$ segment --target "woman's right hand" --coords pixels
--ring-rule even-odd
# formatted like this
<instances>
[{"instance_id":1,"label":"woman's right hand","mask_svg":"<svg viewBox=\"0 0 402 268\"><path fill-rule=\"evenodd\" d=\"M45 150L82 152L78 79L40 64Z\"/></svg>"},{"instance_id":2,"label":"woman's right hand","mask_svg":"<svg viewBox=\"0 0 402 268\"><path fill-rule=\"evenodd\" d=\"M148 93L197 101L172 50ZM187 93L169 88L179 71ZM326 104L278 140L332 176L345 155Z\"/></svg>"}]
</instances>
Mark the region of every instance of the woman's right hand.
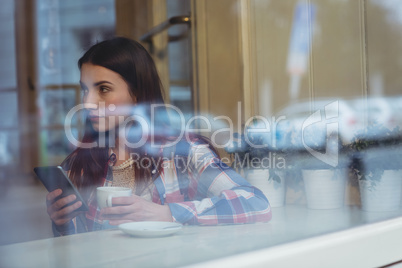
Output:
<instances>
[{"instance_id":1,"label":"woman's right hand","mask_svg":"<svg viewBox=\"0 0 402 268\"><path fill-rule=\"evenodd\" d=\"M80 213L77 209L82 206L82 202L80 201L74 203L68 206L65 206L72 202L76 199L76 195L71 195L58 199L57 199L62 193L62 189L57 189L47 194L46 199L47 208L47 212L51 219L58 227L62 227L64 225L68 225L70 221L74 218Z\"/></svg>"}]
</instances>

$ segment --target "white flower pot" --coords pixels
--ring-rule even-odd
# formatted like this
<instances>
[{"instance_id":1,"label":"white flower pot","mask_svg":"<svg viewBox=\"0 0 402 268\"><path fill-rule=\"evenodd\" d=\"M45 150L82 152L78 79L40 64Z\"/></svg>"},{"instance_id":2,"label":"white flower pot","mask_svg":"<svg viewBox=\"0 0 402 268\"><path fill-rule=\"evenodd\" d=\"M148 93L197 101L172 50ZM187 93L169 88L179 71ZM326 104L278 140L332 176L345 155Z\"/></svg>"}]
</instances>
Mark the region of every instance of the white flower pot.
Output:
<instances>
[{"instance_id":1,"label":"white flower pot","mask_svg":"<svg viewBox=\"0 0 402 268\"><path fill-rule=\"evenodd\" d=\"M320 170L302 170L302 172L305 188L308 209L334 209L343 207L344 203L346 182L346 169L322 169Z\"/></svg>"},{"instance_id":2,"label":"white flower pot","mask_svg":"<svg viewBox=\"0 0 402 268\"><path fill-rule=\"evenodd\" d=\"M399 209L400 207L402 187L402 170L384 170L384 173L379 181L375 181L375 185L372 184L372 181L368 180L359 180L360 193L361 197L362 210L367 211L394 211Z\"/></svg>"},{"instance_id":3,"label":"white flower pot","mask_svg":"<svg viewBox=\"0 0 402 268\"><path fill-rule=\"evenodd\" d=\"M285 173L282 171L277 171L276 174L281 178L281 182L279 183L271 179L269 181L269 169L253 169L248 171L247 178L250 184L258 188L265 194L269 201L271 207L280 207L284 206L285 202L285 194L286 190L285 183Z\"/></svg>"}]
</instances>

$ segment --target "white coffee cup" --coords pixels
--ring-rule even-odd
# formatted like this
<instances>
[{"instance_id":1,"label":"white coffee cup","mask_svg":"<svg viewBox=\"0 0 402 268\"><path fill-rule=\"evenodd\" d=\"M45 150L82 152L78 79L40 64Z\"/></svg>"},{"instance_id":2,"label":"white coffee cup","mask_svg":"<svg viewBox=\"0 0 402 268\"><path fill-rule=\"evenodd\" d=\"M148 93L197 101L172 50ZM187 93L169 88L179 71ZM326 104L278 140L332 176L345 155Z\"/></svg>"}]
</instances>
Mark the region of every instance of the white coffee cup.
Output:
<instances>
[{"instance_id":1,"label":"white coffee cup","mask_svg":"<svg viewBox=\"0 0 402 268\"><path fill-rule=\"evenodd\" d=\"M125 187L97 187L97 202L99 207L102 208L108 207L112 207L112 198L114 197L131 196L132 194L132 189Z\"/></svg>"}]
</instances>

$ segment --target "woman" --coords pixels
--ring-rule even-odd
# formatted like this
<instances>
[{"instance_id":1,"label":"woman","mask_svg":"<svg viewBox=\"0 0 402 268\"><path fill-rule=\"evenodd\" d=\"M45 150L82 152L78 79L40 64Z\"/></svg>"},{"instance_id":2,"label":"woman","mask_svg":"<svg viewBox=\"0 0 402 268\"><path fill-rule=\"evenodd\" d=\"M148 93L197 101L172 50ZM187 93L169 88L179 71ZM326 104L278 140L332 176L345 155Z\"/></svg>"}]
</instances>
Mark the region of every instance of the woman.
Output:
<instances>
[{"instance_id":1,"label":"woman","mask_svg":"<svg viewBox=\"0 0 402 268\"><path fill-rule=\"evenodd\" d=\"M163 100L161 83L152 59L145 49L139 43L126 38L119 37L96 44L90 48L78 62L81 73L80 81L83 92L83 100L87 113L86 128L82 144L87 145L96 142L96 146L79 146L63 163L64 168L69 171L69 176L88 201L90 209L87 213L78 212L81 202L70 203L77 197L73 195L58 199L62 192L59 188L47 195L47 211L52 220L55 236L108 228L129 221L174 221L191 224L244 223L270 220L271 214L269 203L264 195L231 169L222 163L213 148L205 138L192 134L179 140L170 132L160 130L169 130L169 124L165 117L157 117L157 131L158 135L151 135L138 118L150 118L151 108L157 106L163 110ZM112 198L113 206L99 210L96 203L96 190L97 186L119 186L132 187L134 195L127 197ZM134 120L128 120L134 112Z\"/></svg>"}]
</instances>

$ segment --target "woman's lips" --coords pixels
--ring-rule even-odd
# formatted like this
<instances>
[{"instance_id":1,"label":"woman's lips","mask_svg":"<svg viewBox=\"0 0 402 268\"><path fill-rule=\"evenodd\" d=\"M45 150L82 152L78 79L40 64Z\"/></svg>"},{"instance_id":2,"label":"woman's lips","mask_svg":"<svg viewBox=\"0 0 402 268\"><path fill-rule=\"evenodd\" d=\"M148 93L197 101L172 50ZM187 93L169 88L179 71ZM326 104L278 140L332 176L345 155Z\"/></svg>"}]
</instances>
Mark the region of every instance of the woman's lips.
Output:
<instances>
[{"instance_id":1,"label":"woman's lips","mask_svg":"<svg viewBox=\"0 0 402 268\"><path fill-rule=\"evenodd\" d=\"M89 116L89 119L92 121L99 122L99 121L101 117L97 116Z\"/></svg>"}]
</instances>

